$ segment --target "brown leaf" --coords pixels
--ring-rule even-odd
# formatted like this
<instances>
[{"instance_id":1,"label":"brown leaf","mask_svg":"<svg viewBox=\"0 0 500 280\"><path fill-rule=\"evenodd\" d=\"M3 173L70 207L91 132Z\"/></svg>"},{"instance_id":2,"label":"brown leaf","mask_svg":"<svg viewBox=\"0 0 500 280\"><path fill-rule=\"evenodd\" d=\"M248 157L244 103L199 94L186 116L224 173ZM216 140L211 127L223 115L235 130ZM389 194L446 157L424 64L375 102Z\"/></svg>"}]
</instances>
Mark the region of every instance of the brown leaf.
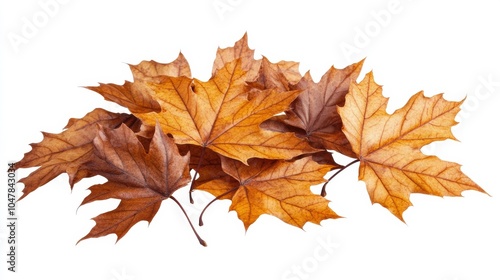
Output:
<instances>
[{"instance_id":1,"label":"brown leaf","mask_svg":"<svg viewBox=\"0 0 500 280\"><path fill-rule=\"evenodd\" d=\"M249 158L256 157L274 159L290 159L298 155L317 151L291 133L280 133L264 130L259 127L262 122L287 108L292 101L298 96L299 91L276 92L275 90L267 90L263 91L253 90L251 98L248 94L248 88L245 81L247 72L242 69L240 59L227 64L221 69L209 81L205 82L184 77L174 77L162 76L158 83L148 83L155 93L155 97L163 109L161 113L135 114L147 124L152 125L158 120L165 133L172 134L177 144L190 144L208 148L219 154L239 160L245 163Z\"/></svg>"},{"instance_id":2,"label":"brown leaf","mask_svg":"<svg viewBox=\"0 0 500 280\"><path fill-rule=\"evenodd\" d=\"M307 221L318 224L324 219L340 217L328 207L329 201L322 197L311 192L310 187L325 181L323 177L333 167L329 165L321 165L315 162L310 156L294 161L273 161L261 159L251 159L248 166L238 161L222 157L222 169L233 178L215 178L199 185L198 189L207 191L216 196L227 194L220 198L229 198L233 200L230 209L236 211L240 220L242 220L246 229L262 214L272 215L291 225L302 228Z\"/></svg>"},{"instance_id":3,"label":"brown leaf","mask_svg":"<svg viewBox=\"0 0 500 280\"><path fill-rule=\"evenodd\" d=\"M454 119L462 102L454 102L446 101L441 94L430 97L426 97L420 92L411 97L407 104L390 115L386 112L387 98L383 97L381 87L374 82L372 73L368 73L360 84L353 83L349 93L346 97L345 106L338 109L340 115L344 124L343 130L351 144L353 149L360 161L359 179L365 181L372 203L379 203L400 219L403 220L402 214L411 204L409 197L411 193L419 193L440 196L460 196L463 191L468 190L484 191L468 177L462 173L458 164L441 160L435 156L426 156L420 150L424 145L437 141L449 139L455 139L451 131L451 127L456 124Z\"/></svg>"},{"instance_id":4,"label":"brown leaf","mask_svg":"<svg viewBox=\"0 0 500 280\"><path fill-rule=\"evenodd\" d=\"M70 119L65 131L59 134L55 134L43 132L44 138L40 143L31 144L32 150L26 153L21 161L16 164L16 168L27 168L40 166L39 168L24 178L18 181L24 184L22 199L30 193L53 179L63 173L69 173L71 186L84 177L89 177L85 172L79 173L82 164L89 160L93 155L93 146L92 142L98 130L98 125L105 127L112 128L116 127L125 122L132 126L137 127L135 116L127 114L118 114L109 112L102 109L96 109L86 115L81 119Z\"/></svg>"},{"instance_id":5,"label":"brown leaf","mask_svg":"<svg viewBox=\"0 0 500 280\"><path fill-rule=\"evenodd\" d=\"M123 125L116 129L101 128L93 141L98 159L86 163L86 167L94 173L107 178L108 182L90 187L91 192L82 203L82 205L98 200L102 200L111 198L122 199L117 208L94 218L96 224L92 229L83 239L104 236L113 233L117 235L117 241L123 237L134 224L145 219L149 224L158 210L162 201L168 198L178 189L186 185L190 180L189 167L189 155L181 156L173 140L162 133L161 129L157 126L148 152L146 151L132 130Z\"/></svg>"},{"instance_id":6,"label":"brown leaf","mask_svg":"<svg viewBox=\"0 0 500 280\"><path fill-rule=\"evenodd\" d=\"M351 65L343 69L337 69L332 67L324 74L319 83L315 83L308 72L292 89L300 90L304 91L299 96L292 104L290 110L286 110L287 118L279 116L266 122L262 127L275 131L291 131L304 138L314 147L322 149L334 150L351 157L357 156L353 153L348 141L342 131L342 122L337 112L336 108L343 105L349 88L350 83L356 80L360 72L363 61Z\"/></svg>"},{"instance_id":7,"label":"brown leaf","mask_svg":"<svg viewBox=\"0 0 500 280\"><path fill-rule=\"evenodd\" d=\"M302 77L299 71L299 63L295 62L283 61L276 63L272 63L265 57L263 57L257 78L255 81L248 83L251 85L258 88L265 89L276 88L281 91L286 91L291 90L293 85L299 82Z\"/></svg>"},{"instance_id":8,"label":"brown leaf","mask_svg":"<svg viewBox=\"0 0 500 280\"><path fill-rule=\"evenodd\" d=\"M233 182L234 179L224 172L222 168L221 156L218 154L208 149L193 145L180 145L180 150L184 150L188 146L191 157L190 167L197 172L199 176L193 183L193 189L195 189L199 186L213 180L220 180L224 181ZM219 199L230 199L231 196L228 194L220 197Z\"/></svg>"}]
</instances>

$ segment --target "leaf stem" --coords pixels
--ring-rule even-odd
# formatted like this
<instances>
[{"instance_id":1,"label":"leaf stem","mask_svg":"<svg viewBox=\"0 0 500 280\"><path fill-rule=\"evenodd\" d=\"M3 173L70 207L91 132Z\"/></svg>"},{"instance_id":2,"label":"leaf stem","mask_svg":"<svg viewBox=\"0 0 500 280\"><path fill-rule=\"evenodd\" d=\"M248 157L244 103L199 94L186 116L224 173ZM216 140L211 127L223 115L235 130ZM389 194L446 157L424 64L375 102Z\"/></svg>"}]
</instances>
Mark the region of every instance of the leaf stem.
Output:
<instances>
[{"instance_id":1,"label":"leaf stem","mask_svg":"<svg viewBox=\"0 0 500 280\"><path fill-rule=\"evenodd\" d=\"M194 204L194 201L192 195L193 190L194 186L194 181L195 181L198 174L198 170L200 169L201 165L205 152L206 146L203 146L202 149L197 166L195 170L195 173L191 182L189 193L189 197L191 205L192 204Z\"/></svg>"},{"instance_id":2,"label":"leaf stem","mask_svg":"<svg viewBox=\"0 0 500 280\"><path fill-rule=\"evenodd\" d=\"M202 217L206 209L214 202L224 196L236 190L239 187L235 187L235 188L229 190L219 195L209 202L204 208L201 213L199 217L199 226L203 226L203 224Z\"/></svg>"},{"instance_id":3,"label":"leaf stem","mask_svg":"<svg viewBox=\"0 0 500 280\"><path fill-rule=\"evenodd\" d=\"M341 168L330 177L324 184L321 191L321 196L325 197L327 193L326 192L326 187L329 182L338 174L348 167L360 161L357 159L353 161L346 165Z\"/></svg>"},{"instance_id":4,"label":"leaf stem","mask_svg":"<svg viewBox=\"0 0 500 280\"><path fill-rule=\"evenodd\" d=\"M174 198L176 197L171 196L170 197L181 209L188 221L191 227L199 242L202 246L206 247L207 245L207 243L200 237L190 220L186 212L182 206L177 199Z\"/></svg>"}]
</instances>

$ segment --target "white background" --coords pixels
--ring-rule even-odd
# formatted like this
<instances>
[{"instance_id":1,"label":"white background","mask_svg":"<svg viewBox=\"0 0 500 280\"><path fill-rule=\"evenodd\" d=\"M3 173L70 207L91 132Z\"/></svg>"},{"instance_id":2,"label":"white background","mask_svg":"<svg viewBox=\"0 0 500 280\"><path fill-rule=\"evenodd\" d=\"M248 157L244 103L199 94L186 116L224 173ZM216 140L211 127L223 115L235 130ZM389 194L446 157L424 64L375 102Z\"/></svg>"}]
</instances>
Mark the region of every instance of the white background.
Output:
<instances>
[{"instance_id":1,"label":"white background","mask_svg":"<svg viewBox=\"0 0 500 280\"><path fill-rule=\"evenodd\" d=\"M231 46L247 31L250 47L273 61L286 60L300 61L302 74L309 70L317 81L332 64L339 68L367 57L362 75L373 69L377 83L384 85L384 96L390 96L390 111L402 106L411 94L423 89L428 96L443 92L448 100L459 100L467 96L460 124L452 129L459 142L448 141L427 147L426 152L463 164L462 170L486 190L492 197L475 192L464 192L464 198L446 198L412 195L413 205L404 213L405 225L378 205L371 205L363 183L357 182L357 164L342 173L329 185L328 194L333 209L346 219L324 221L321 226L307 224L304 231L264 215L246 232L234 212L228 212L229 201L218 202L206 211L205 226L198 229L209 245L206 249L198 244L179 209L172 201L165 201L150 226L141 221L117 244L113 235L74 244L93 227L92 217L115 208L119 201L106 201L78 208L90 185L104 180L97 178L81 181L71 192L66 175L62 175L18 203L17 273L6 271L6 188L1 188L1 279L94 279L98 280L159 279L362 279L387 280L398 279L455 280L500 279L500 194L498 182L500 82L498 29L500 22L496 1L346 1L256 1L244 0L152 1L2 0L0 9L1 121L0 167L7 169L8 161L18 161L30 148L29 143L42 141L41 131L60 133L70 117L81 117L98 106L113 111L124 110L81 86L96 85L100 82L121 84L131 78L127 63L136 64L143 60L172 61L181 50L191 65L193 76L205 80L209 78L217 47ZM211 196L195 193L198 206L188 206L186 192L177 194L194 219ZM17 177L23 177L33 170L20 170ZM6 186L6 173L1 173L2 183Z\"/></svg>"}]
</instances>

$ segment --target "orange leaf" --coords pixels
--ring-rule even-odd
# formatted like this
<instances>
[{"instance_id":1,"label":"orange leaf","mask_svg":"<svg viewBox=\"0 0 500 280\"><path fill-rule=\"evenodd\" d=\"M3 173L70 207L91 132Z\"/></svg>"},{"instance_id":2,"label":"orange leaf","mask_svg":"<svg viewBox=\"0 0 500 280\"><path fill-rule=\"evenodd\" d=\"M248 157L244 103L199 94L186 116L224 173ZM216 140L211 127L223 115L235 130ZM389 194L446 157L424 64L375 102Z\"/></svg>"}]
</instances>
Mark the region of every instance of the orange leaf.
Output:
<instances>
[{"instance_id":1,"label":"orange leaf","mask_svg":"<svg viewBox=\"0 0 500 280\"><path fill-rule=\"evenodd\" d=\"M133 113L161 112L161 106L153 99L149 88L140 83L124 81L126 82L122 85L100 83L97 87L90 86L86 88L94 91L102 95L105 99L127 108ZM153 61L143 61L137 65L129 65L135 81L148 80L160 75L179 76L191 77L191 74L188 62L180 52L177 59L169 63L164 64Z\"/></svg>"},{"instance_id":2,"label":"orange leaf","mask_svg":"<svg viewBox=\"0 0 500 280\"><path fill-rule=\"evenodd\" d=\"M143 61L137 65L129 65L135 80L142 80L162 75L179 77L182 76L191 77L191 71L188 63L182 53L179 53L178 57L173 61L169 63L160 63L153 60L151 61Z\"/></svg>"},{"instance_id":3,"label":"orange leaf","mask_svg":"<svg viewBox=\"0 0 500 280\"><path fill-rule=\"evenodd\" d=\"M225 49L218 48L213 66L212 73L212 77L216 76L217 72L225 67L226 64L234 61L239 59L241 62L241 68L245 71L249 72L247 76L251 78L248 79L252 81L257 74L260 66L260 60L254 60L254 51L248 47L248 43L247 34L245 33L243 37L238 41L237 41L233 47L223 48Z\"/></svg>"},{"instance_id":4,"label":"orange leaf","mask_svg":"<svg viewBox=\"0 0 500 280\"><path fill-rule=\"evenodd\" d=\"M257 86L263 89L277 88L282 91L290 90L288 85L297 83L301 78L299 70L299 63L290 61L281 61L277 63L272 63L265 57L262 59L254 60L254 51L248 47L247 33L242 38L236 42L234 46L221 49L220 47L217 51L212 71L212 77L215 76L218 71L224 68L226 64L237 60L241 60L241 66L242 70L247 71L247 81L251 83L253 86Z\"/></svg>"},{"instance_id":5,"label":"orange leaf","mask_svg":"<svg viewBox=\"0 0 500 280\"><path fill-rule=\"evenodd\" d=\"M277 92L273 90L262 90L252 89L251 97L245 81L247 72L241 69L241 62L239 59L225 65L225 67L216 72L216 75L206 82L184 77L176 77L162 76L154 83L147 83L162 108L162 113L135 114L147 124L152 125L158 120L165 133L172 134L177 144L191 144L209 148L222 155L239 160L246 163L249 158L256 157L274 159L290 159L301 154L318 151L290 133L279 133L261 129L259 125L264 121L287 108L300 92L296 91Z\"/></svg>"},{"instance_id":6,"label":"orange leaf","mask_svg":"<svg viewBox=\"0 0 500 280\"><path fill-rule=\"evenodd\" d=\"M94 91L102 95L105 99L116 103L129 109L133 113L144 113L154 111L159 112L161 109L159 105L148 93L148 89L136 83L126 82L122 85L100 83L97 87L88 86L86 88Z\"/></svg>"},{"instance_id":7,"label":"orange leaf","mask_svg":"<svg viewBox=\"0 0 500 280\"><path fill-rule=\"evenodd\" d=\"M402 213L412 204L409 199L410 193L418 193L442 196L460 196L463 191L468 190L484 191L468 177L462 173L458 164L444 161L434 156L426 156L419 150L425 145L435 141L450 139L455 139L451 131L451 127L456 124L454 119L462 102L454 102L446 101L441 94L428 98L420 92L411 97L407 104L390 115L386 112L387 98L383 97L381 87L374 82L372 73L368 73L361 83L357 84L353 83L346 97L345 106L338 109L344 125L343 130L353 149L360 161L359 179L365 181L372 202L381 204L397 217L403 221Z\"/></svg>"},{"instance_id":8,"label":"orange leaf","mask_svg":"<svg viewBox=\"0 0 500 280\"><path fill-rule=\"evenodd\" d=\"M318 224L324 219L340 217L328 207L329 201L322 197L311 192L310 187L325 181L323 177L333 166L317 164L310 156L294 161L273 161L261 159L250 159L248 167L238 161L222 157L222 169L233 178L229 179L215 176L214 180L209 180L199 185L196 189L205 190L217 196L225 194L222 198L232 198L230 209L236 211L240 220L242 220L246 229L262 214L272 215L291 225L302 228L306 222L312 222Z\"/></svg>"}]
</instances>

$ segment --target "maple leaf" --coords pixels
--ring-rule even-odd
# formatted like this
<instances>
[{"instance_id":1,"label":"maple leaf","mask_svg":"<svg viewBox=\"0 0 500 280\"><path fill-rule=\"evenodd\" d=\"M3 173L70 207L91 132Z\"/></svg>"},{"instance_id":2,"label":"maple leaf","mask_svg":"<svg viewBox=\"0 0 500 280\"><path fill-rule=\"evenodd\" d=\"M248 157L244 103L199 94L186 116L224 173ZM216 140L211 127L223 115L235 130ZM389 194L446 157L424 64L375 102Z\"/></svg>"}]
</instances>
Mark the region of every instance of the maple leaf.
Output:
<instances>
[{"instance_id":1,"label":"maple leaf","mask_svg":"<svg viewBox=\"0 0 500 280\"><path fill-rule=\"evenodd\" d=\"M451 131L451 126L456 124L455 117L462 102L456 102L446 101L441 94L430 97L426 97L420 92L412 96L406 105L390 115L385 111L388 99L382 96L382 89L373 79L373 75L370 71L360 84L353 83L349 92L346 97L345 106L338 109L344 125L343 130L360 162L359 173L359 179L365 182L372 202L381 204L397 217L403 221L402 213L412 204L409 199L410 193L419 193L440 196L460 196L463 191L468 190L484 191L460 170L460 165L442 160L435 156L426 156L419 150L425 145L435 141L450 139L456 140Z\"/></svg>"},{"instance_id":2,"label":"maple leaf","mask_svg":"<svg viewBox=\"0 0 500 280\"><path fill-rule=\"evenodd\" d=\"M144 113L152 111L161 111L161 108L157 102L148 93L149 88L141 86L139 83L133 83L126 81L123 85L109 84L100 83L97 87L88 86L86 88L94 91L102 95L107 100L112 101L120 105L129 109L133 113Z\"/></svg>"},{"instance_id":3,"label":"maple leaf","mask_svg":"<svg viewBox=\"0 0 500 280\"><path fill-rule=\"evenodd\" d=\"M143 220L150 223L157 212L163 200L170 198L175 191L190 182L189 167L189 154L181 157L173 140L162 133L161 129L157 126L147 152L132 130L123 125L116 129L101 128L94 140L96 159L86 163L86 168L90 170L95 174L105 177L108 181L103 184L95 185L89 188L92 192L83 200L82 205L95 201L113 198L122 200L117 208L111 211L102 214L92 219L97 223L92 229L82 240L89 238L104 236L113 233L117 235L117 241L123 237L133 225Z\"/></svg>"},{"instance_id":4,"label":"maple leaf","mask_svg":"<svg viewBox=\"0 0 500 280\"><path fill-rule=\"evenodd\" d=\"M167 63L160 63L153 60L149 61L143 61L137 65L129 65L134 78L134 80L146 80L150 78L163 75L168 76L174 76L178 77L182 76L191 77L191 72L190 67L186 59L182 53L179 53L178 57L174 61Z\"/></svg>"},{"instance_id":5,"label":"maple leaf","mask_svg":"<svg viewBox=\"0 0 500 280\"><path fill-rule=\"evenodd\" d=\"M247 36L246 32L241 39L236 42L234 46L225 48L218 48L215 59L213 65L212 73L212 77L216 76L217 72L222 69L224 69L226 64L237 60L241 60L241 69L248 72L247 76L249 80L253 80L257 76L259 69L261 61L254 59L254 50L249 49Z\"/></svg>"},{"instance_id":6,"label":"maple leaf","mask_svg":"<svg viewBox=\"0 0 500 280\"><path fill-rule=\"evenodd\" d=\"M108 84L100 83L98 87L89 86L85 87L100 94L106 99L127 108L133 113L161 112L161 108L157 101L153 99L151 89L143 83L125 81L124 85ZM174 61L165 64L154 61L143 61L137 65L129 65L135 81L148 80L160 75L179 76L191 77L190 67L182 53L179 53L178 57Z\"/></svg>"},{"instance_id":7,"label":"maple leaf","mask_svg":"<svg viewBox=\"0 0 500 280\"><path fill-rule=\"evenodd\" d=\"M295 62L285 61L280 61L277 63L272 63L265 57L263 57L260 66L258 74L254 81L249 82L250 85L263 89L270 88L276 88L283 91L291 90L293 85L299 82L302 77L299 71L299 63Z\"/></svg>"},{"instance_id":8,"label":"maple leaf","mask_svg":"<svg viewBox=\"0 0 500 280\"><path fill-rule=\"evenodd\" d=\"M181 154L185 154L189 152L190 156L190 169L194 170L200 175L193 183L193 188L205 182L213 180L216 178L229 178L226 173L222 170L222 166L221 159L220 155L208 149L205 149L202 147L194 145L178 145Z\"/></svg>"},{"instance_id":9,"label":"maple leaf","mask_svg":"<svg viewBox=\"0 0 500 280\"><path fill-rule=\"evenodd\" d=\"M116 127L124 123L126 123L135 129L139 126L138 121L134 116L127 114L122 114L112 113L102 109L96 109L79 119L70 119L63 132L58 134L42 132L44 137L40 143L31 144L32 150L26 153L21 161L16 164L16 168L40 167L18 182L24 183L23 195L21 199L25 197L30 193L53 179L63 173L67 173L70 178L70 185L72 185L84 177L89 177L89 174L81 170L82 164L89 160L93 155L93 146L92 142L98 130L98 125L110 128Z\"/></svg>"},{"instance_id":10,"label":"maple leaf","mask_svg":"<svg viewBox=\"0 0 500 280\"><path fill-rule=\"evenodd\" d=\"M212 76L216 75L217 71L224 68L225 64L232 62L236 60L241 60L241 68L245 71L247 71L247 82L253 86L263 89L277 88L282 91L290 90L288 85L297 83L302 78L298 68L300 63L289 61L280 61L277 63L272 63L265 57L259 60L254 59L254 50L249 48L247 34L245 33L243 37L234 44L234 46L225 48L218 48L212 71Z\"/></svg>"},{"instance_id":11,"label":"maple leaf","mask_svg":"<svg viewBox=\"0 0 500 280\"><path fill-rule=\"evenodd\" d=\"M299 95L299 91L276 92L275 90L262 90L252 89L252 95L248 94L250 89L245 82L247 72L241 69L240 59L227 64L221 69L207 82L181 77L158 76L156 82L147 84L153 89L156 99L162 107L162 112L158 113L134 114L140 119L147 124L151 125L158 120L165 133L172 134L177 144L191 144L208 148L224 156L236 159L246 163L249 158L256 157L274 159L290 159L301 154L318 151L291 133L279 133L262 129L258 126L268 118L283 111Z\"/></svg>"},{"instance_id":12,"label":"maple leaf","mask_svg":"<svg viewBox=\"0 0 500 280\"><path fill-rule=\"evenodd\" d=\"M306 222L312 222L318 224L324 219L340 217L328 207L329 201L323 197L311 192L310 187L325 181L323 177L333 166L317 164L310 156L298 160L290 161L283 161L259 159L251 159L248 166L238 161L224 157L221 158L223 171L230 176L220 177L215 174L213 180L206 180L197 185L197 189L207 191L215 195L218 199L229 198L233 201L229 209L236 211L240 220L242 220L246 229L262 214L270 214L289 224L302 228Z\"/></svg>"},{"instance_id":13,"label":"maple leaf","mask_svg":"<svg viewBox=\"0 0 500 280\"><path fill-rule=\"evenodd\" d=\"M265 122L262 127L275 131L287 131L296 133L296 135L305 139L314 147L322 149L334 150L351 157L357 156L352 151L349 142L342 131L342 122L337 112L336 108L343 105L349 88L350 83L356 80L363 64L363 60L342 69L337 69L332 66L322 77L318 83L314 82L309 72L296 84L289 88L303 91L291 105L290 109L286 111L287 116L277 116Z\"/></svg>"}]
</instances>

